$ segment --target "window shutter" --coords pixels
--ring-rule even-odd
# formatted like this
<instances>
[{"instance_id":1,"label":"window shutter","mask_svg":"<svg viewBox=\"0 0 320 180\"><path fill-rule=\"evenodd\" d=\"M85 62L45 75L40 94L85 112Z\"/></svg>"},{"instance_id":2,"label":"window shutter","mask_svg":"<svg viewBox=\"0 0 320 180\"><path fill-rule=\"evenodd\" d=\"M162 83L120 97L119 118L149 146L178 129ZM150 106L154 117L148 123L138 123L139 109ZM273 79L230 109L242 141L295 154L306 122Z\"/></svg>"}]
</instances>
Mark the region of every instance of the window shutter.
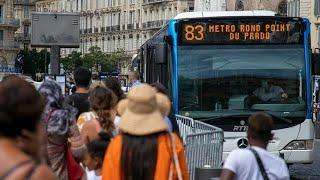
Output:
<instances>
[{"instance_id":1,"label":"window shutter","mask_svg":"<svg viewBox=\"0 0 320 180\"><path fill-rule=\"evenodd\" d=\"M314 9L315 7L315 13L314 11L315 15L315 16L319 16L320 14L320 0L315 0L315 4Z\"/></svg>"}]
</instances>

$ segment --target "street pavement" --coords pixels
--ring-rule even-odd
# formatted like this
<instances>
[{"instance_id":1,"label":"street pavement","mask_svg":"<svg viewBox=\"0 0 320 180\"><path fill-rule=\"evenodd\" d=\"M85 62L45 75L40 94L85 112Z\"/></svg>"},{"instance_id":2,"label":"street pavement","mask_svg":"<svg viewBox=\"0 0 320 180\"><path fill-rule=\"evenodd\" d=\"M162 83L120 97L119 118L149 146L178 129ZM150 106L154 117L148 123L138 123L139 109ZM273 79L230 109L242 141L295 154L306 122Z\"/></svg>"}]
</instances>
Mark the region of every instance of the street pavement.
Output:
<instances>
[{"instance_id":1,"label":"street pavement","mask_svg":"<svg viewBox=\"0 0 320 180\"><path fill-rule=\"evenodd\" d=\"M319 139L315 141L315 162L314 160L313 164L296 164L289 167L289 170L291 177L292 180L320 180L320 139Z\"/></svg>"}]
</instances>

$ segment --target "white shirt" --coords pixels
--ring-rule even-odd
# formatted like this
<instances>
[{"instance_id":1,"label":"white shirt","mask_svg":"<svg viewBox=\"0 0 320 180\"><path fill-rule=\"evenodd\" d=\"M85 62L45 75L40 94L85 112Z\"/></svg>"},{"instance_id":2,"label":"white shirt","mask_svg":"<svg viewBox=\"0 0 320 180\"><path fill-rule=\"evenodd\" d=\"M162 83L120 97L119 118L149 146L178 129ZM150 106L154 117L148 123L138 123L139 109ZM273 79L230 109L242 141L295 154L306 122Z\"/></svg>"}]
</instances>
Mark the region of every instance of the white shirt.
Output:
<instances>
[{"instance_id":1,"label":"white shirt","mask_svg":"<svg viewBox=\"0 0 320 180\"><path fill-rule=\"evenodd\" d=\"M90 171L86 170L86 172L87 180L102 180L102 176L97 176L95 172L96 171Z\"/></svg>"},{"instance_id":2,"label":"white shirt","mask_svg":"<svg viewBox=\"0 0 320 180\"><path fill-rule=\"evenodd\" d=\"M94 119L97 119L98 118L96 114L92 111L88 112L86 112L81 114L78 119L77 121L77 125L79 129L80 133L82 129L84 124L86 123L84 122L90 121ZM119 133L119 129L118 126L120 122L121 118L118 116L116 116L114 120L115 129L112 133L114 136L118 134Z\"/></svg>"},{"instance_id":3,"label":"white shirt","mask_svg":"<svg viewBox=\"0 0 320 180\"><path fill-rule=\"evenodd\" d=\"M250 150L246 149L238 149L231 152L227 158L224 164L223 168L231 171L235 173L235 179L242 180L263 180L263 178L259 168L258 164L254 155ZM270 180L289 180L290 178L287 166L284 161L284 160L279 157L272 154L264 149L255 146L251 148L254 148L259 155L268 176Z\"/></svg>"},{"instance_id":4,"label":"white shirt","mask_svg":"<svg viewBox=\"0 0 320 180\"><path fill-rule=\"evenodd\" d=\"M271 84L268 90L265 90L265 88L260 87L256 89L253 93L253 94L261 100L266 102L267 101L279 101L281 99L280 96L284 91L281 87L272 85Z\"/></svg>"}]
</instances>

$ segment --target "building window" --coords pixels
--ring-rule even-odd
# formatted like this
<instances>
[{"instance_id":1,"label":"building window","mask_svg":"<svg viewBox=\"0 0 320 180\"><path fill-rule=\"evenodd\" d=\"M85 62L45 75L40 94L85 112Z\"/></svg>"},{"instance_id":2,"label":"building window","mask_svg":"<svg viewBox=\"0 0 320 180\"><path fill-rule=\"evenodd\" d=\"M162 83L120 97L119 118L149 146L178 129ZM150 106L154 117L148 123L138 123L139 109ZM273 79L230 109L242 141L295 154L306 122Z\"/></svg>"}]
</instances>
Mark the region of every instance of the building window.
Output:
<instances>
[{"instance_id":1,"label":"building window","mask_svg":"<svg viewBox=\"0 0 320 180\"><path fill-rule=\"evenodd\" d=\"M244 5L242 0L237 0L235 6L235 10L238 11L244 11Z\"/></svg>"},{"instance_id":2,"label":"building window","mask_svg":"<svg viewBox=\"0 0 320 180\"><path fill-rule=\"evenodd\" d=\"M4 32L3 30L0 30L0 47L3 47L4 43L3 44Z\"/></svg>"},{"instance_id":3,"label":"building window","mask_svg":"<svg viewBox=\"0 0 320 180\"><path fill-rule=\"evenodd\" d=\"M318 0L313 1L315 2L314 8L315 10L314 14L316 15L314 16L320 16L320 1Z\"/></svg>"},{"instance_id":4,"label":"building window","mask_svg":"<svg viewBox=\"0 0 320 180\"><path fill-rule=\"evenodd\" d=\"M288 16L291 16L296 17L300 16L300 0L296 0L288 2L288 6L287 8L288 12Z\"/></svg>"},{"instance_id":5,"label":"building window","mask_svg":"<svg viewBox=\"0 0 320 180\"><path fill-rule=\"evenodd\" d=\"M134 11L130 11L129 14L129 20L128 24L133 24L134 22L134 14L135 12Z\"/></svg>"},{"instance_id":6,"label":"building window","mask_svg":"<svg viewBox=\"0 0 320 180\"><path fill-rule=\"evenodd\" d=\"M284 0L280 2L278 6L278 14L282 16L286 16L287 14L287 2L288 1Z\"/></svg>"},{"instance_id":7,"label":"building window","mask_svg":"<svg viewBox=\"0 0 320 180\"><path fill-rule=\"evenodd\" d=\"M24 6L24 18L29 18L29 6Z\"/></svg>"},{"instance_id":8,"label":"building window","mask_svg":"<svg viewBox=\"0 0 320 180\"><path fill-rule=\"evenodd\" d=\"M24 37L27 37L29 33L29 26L28 25L24 25L24 30L23 34L24 32Z\"/></svg>"},{"instance_id":9,"label":"building window","mask_svg":"<svg viewBox=\"0 0 320 180\"><path fill-rule=\"evenodd\" d=\"M0 23L1 23L5 22L3 20L3 7L4 6L0 5Z\"/></svg>"}]
</instances>

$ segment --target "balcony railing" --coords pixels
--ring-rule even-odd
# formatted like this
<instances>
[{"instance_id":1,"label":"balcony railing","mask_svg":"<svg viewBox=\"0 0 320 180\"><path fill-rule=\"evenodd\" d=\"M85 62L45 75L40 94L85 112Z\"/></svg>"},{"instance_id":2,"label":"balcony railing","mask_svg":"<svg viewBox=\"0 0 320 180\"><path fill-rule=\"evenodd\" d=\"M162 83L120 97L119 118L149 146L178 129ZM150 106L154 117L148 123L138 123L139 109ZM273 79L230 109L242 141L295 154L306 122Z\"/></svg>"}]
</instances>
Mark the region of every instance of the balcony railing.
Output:
<instances>
[{"instance_id":1,"label":"balcony railing","mask_svg":"<svg viewBox=\"0 0 320 180\"><path fill-rule=\"evenodd\" d=\"M31 34L27 33L16 33L15 37L16 41L22 42L25 41L30 41L31 39Z\"/></svg>"},{"instance_id":2,"label":"balcony railing","mask_svg":"<svg viewBox=\"0 0 320 180\"><path fill-rule=\"evenodd\" d=\"M130 30L134 29L134 24L127 24L127 29Z\"/></svg>"},{"instance_id":3,"label":"balcony railing","mask_svg":"<svg viewBox=\"0 0 320 180\"><path fill-rule=\"evenodd\" d=\"M8 42L0 41L0 49L15 49L20 47L20 43L16 42Z\"/></svg>"},{"instance_id":4,"label":"balcony railing","mask_svg":"<svg viewBox=\"0 0 320 180\"><path fill-rule=\"evenodd\" d=\"M168 0L143 0L143 4L142 5L154 4L159 3L165 2Z\"/></svg>"},{"instance_id":5,"label":"balcony railing","mask_svg":"<svg viewBox=\"0 0 320 180\"><path fill-rule=\"evenodd\" d=\"M112 26L111 29L113 31L120 31L120 25L115 25L117 26Z\"/></svg>"},{"instance_id":6,"label":"balcony railing","mask_svg":"<svg viewBox=\"0 0 320 180\"><path fill-rule=\"evenodd\" d=\"M0 25L4 26L3 25L7 26L10 25L8 26L20 27L20 19L0 19Z\"/></svg>"},{"instance_id":7,"label":"balcony railing","mask_svg":"<svg viewBox=\"0 0 320 180\"><path fill-rule=\"evenodd\" d=\"M24 0L13 0L13 4L16 5L34 5L35 4L35 0L30 0L27 2Z\"/></svg>"},{"instance_id":8,"label":"balcony railing","mask_svg":"<svg viewBox=\"0 0 320 180\"><path fill-rule=\"evenodd\" d=\"M30 25L31 24L31 20L28 18L24 18L22 22L22 24L26 25Z\"/></svg>"},{"instance_id":9,"label":"balcony railing","mask_svg":"<svg viewBox=\"0 0 320 180\"><path fill-rule=\"evenodd\" d=\"M163 20L159 20L155 21L151 21L144 23L143 24L143 28L146 29L161 28L164 24L165 21Z\"/></svg>"}]
</instances>

